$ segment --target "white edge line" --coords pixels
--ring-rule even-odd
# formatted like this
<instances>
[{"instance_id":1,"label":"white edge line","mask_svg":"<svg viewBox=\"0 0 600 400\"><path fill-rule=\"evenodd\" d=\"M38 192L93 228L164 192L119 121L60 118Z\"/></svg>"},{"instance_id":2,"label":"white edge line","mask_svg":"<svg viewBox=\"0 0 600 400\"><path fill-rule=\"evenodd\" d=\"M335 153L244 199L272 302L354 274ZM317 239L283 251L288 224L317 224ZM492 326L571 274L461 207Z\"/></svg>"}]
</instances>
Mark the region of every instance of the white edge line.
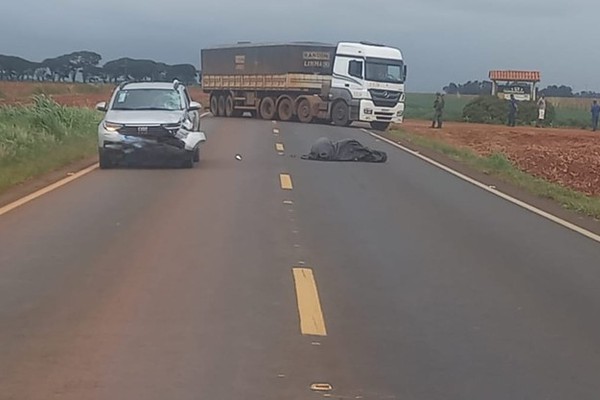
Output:
<instances>
[{"instance_id":1,"label":"white edge line","mask_svg":"<svg viewBox=\"0 0 600 400\"><path fill-rule=\"evenodd\" d=\"M600 236L583 228L549 213L500 191L461 173L434 160L406 147L366 129L360 129L364 132L412 155L447 172L456 177L507 201L512 203L535 214L573 231L582 235L596 242L600 243Z\"/></svg>"},{"instance_id":2,"label":"white edge line","mask_svg":"<svg viewBox=\"0 0 600 400\"><path fill-rule=\"evenodd\" d=\"M38 198L63 186L97 169L99 165L96 163L84 169L79 171L68 177L60 180L54 183L36 191L9 204L0 208L0 216L5 214Z\"/></svg>"},{"instance_id":3,"label":"white edge line","mask_svg":"<svg viewBox=\"0 0 600 400\"><path fill-rule=\"evenodd\" d=\"M0 216L5 214L34 200L63 186L86 175L95 170L100 166L96 163L81 170L66 178L62 179L36 191L19 199L4 206L0 207ZM200 115L201 119L211 114L209 111Z\"/></svg>"}]
</instances>

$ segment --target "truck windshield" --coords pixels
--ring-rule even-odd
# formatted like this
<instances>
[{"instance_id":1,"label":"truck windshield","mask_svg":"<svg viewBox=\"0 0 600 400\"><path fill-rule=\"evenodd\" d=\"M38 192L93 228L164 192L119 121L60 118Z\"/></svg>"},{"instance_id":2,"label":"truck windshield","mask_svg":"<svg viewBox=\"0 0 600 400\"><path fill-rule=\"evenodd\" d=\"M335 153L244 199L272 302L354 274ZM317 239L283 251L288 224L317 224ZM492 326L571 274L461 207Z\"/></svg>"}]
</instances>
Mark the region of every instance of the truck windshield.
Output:
<instances>
[{"instance_id":1,"label":"truck windshield","mask_svg":"<svg viewBox=\"0 0 600 400\"><path fill-rule=\"evenodd\" d=\"M371 81L391 83L404 83L404 73L403 62L400 60L392 60L372 58L367 58L366 63L366 71L365 69L366 80Z\"/></svg>"}]
</instances>

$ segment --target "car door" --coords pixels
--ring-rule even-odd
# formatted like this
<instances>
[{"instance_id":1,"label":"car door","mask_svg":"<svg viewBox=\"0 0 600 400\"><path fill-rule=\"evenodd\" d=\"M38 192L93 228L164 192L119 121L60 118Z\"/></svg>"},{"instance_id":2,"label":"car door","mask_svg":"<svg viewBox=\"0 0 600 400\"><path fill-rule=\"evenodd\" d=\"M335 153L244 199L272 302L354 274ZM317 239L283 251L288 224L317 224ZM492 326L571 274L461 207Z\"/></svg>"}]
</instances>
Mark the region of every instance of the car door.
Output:
<instances>
[{"instance_id":1,"label":"car door","mask_svg":"<svg viewBox=\"0 0 600 400\"><path fill-rule=\"evenodd\" d=\"M183 88L183 96L185 100L186 106L187 114L193 125L193 131L200 131L200 110L194 110L190 111L189 108L192 101L192 100L186 88Z\"/></svg>"}]
</instances>

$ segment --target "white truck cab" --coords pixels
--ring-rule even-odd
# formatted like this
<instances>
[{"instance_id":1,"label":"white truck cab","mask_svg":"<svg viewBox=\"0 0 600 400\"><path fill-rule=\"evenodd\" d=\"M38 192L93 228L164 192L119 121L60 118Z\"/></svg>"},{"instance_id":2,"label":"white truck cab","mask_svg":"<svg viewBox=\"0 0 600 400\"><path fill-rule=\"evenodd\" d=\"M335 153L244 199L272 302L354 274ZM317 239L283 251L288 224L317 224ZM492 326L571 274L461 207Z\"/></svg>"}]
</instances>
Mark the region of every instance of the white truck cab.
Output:
<instances>
[{"instance_id":1,"label":"white truck cab","mask_svg":"<svg viewBox=\"0 0 600 400\"><path fill-rule=\"evenodd\" d=\"M350 109L350 121L370 122L374 129L384 130L392 123L401 123L404 117L405 85L407 70L400 50L386 46L368 43L357 43L341 42L337 46L333 69L330 99L335 103L336 99L343 99ZM336 109L334 104L331 117L335 120L336 116Z\"/></svg>"}]
</instances>

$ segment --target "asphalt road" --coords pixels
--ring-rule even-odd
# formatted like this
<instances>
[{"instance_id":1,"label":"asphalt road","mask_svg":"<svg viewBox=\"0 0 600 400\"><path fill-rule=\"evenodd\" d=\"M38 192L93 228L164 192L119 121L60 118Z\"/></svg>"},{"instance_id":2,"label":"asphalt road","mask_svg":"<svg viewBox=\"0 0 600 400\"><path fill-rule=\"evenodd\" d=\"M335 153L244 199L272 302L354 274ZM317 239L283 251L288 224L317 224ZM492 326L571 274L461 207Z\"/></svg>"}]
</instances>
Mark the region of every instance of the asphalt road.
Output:
<instances>
[{"instance_id":1,"label":"asphalt road","mask_svg":"<svg viewBox=\"0 0 600 400\"><path fill-rule=\"evenodd\" d=\"M354 129L237 119L206 119L203 125L209 137L199 166L192 170L154 169L126 169L95 171L0 218L0 399L68 399L155 400L174 399L310 399L314 398L427 400L448 399L597 399L600 392L600 245L496 197ZM354 138L390 154L387 164L319 163L299 159L321 135L335 139ZM310 391L313 382L333 385L331 393Z\"/></svg>"}]
</instances>

